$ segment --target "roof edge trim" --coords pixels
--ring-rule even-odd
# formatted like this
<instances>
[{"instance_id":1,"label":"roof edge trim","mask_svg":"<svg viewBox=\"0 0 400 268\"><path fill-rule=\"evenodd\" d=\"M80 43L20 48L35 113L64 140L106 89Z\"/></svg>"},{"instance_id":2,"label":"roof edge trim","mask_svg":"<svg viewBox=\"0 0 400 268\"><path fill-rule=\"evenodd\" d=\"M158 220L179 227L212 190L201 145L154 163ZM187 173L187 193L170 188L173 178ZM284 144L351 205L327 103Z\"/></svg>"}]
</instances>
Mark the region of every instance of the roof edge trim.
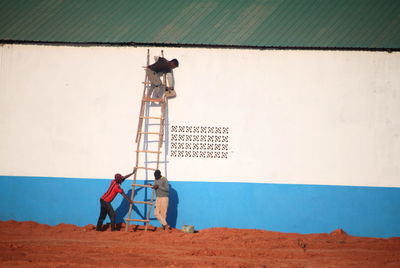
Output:
<instances>
[{"instance_id":1,"label":"roof edge trim","mask_svg":"<svg viewBox=\"0 0 400 268\"><path fill-rule=\"evenodd\" d=\"M383 52L400 52L400 48L375 48L353 47L307 47L285 46L254 46L232 45L218 45L196 44L152 43L121 42L116 43L110 42L71 42L49 41L30 41L4 40L0 40L0 45L11 44L43 45L60 46L69 46L82 47L99 46L122 47L126 46L133 47L163 47L186 48L209 48L232 49L242 49L265 50L308 50L331 51L360 51Z\"/></svg>"}]
</instances>

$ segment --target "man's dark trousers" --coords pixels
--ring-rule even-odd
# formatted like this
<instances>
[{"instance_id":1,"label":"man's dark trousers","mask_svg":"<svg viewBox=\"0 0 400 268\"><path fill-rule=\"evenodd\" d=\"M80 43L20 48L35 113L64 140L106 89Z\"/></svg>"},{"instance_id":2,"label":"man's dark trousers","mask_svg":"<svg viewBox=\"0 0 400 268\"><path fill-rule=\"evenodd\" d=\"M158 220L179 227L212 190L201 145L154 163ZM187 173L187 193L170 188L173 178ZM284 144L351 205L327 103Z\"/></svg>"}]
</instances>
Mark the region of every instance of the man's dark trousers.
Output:
<instances>
[{"instance_id":1,"label":"man's dark trousers","mask_svg":"<svg viewBox=\"0 0 400 268\"><path fill-rule=\"evenodd\" d=\"M96 229L97 231L101 231L102 229L103 222L105 219L107 214L110 218L111 222L111 230L114 231L116 230L115 218L116 214L110 202L107 202L102 199L100 199L100 207L101 205L100 215L98 220Z\"/></svg>"}]
</instances>

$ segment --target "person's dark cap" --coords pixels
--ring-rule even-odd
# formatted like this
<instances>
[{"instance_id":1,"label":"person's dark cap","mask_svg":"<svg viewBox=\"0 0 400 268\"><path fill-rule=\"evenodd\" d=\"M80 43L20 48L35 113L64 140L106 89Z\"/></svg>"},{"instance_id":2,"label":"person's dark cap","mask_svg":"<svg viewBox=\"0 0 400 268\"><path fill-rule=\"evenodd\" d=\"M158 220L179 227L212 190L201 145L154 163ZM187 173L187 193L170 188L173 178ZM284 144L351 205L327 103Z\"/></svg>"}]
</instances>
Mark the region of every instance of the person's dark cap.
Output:
<instances>
[{"instance_id":1,"label":"person's dark cap","mask_svg":"<svg viewBox=\"0 0 400 268\"><path fill-rule=\"evenodd\" d=\"M122 182L123 178L124 177L120 174L119 173L115 174L114 178L115 176L115 181L118 183Z\"/></svg>"},{"instance_id":2,"label":"person's dark cap","mask_svg":"<svg viewBox=\"0 0 400 268\"><path fill-rule=\"evenodd\" d=\"M161 171L160 170L156 170L154 173L155 178L157 179L161 178Z\"/></svg>"}]
</instances>

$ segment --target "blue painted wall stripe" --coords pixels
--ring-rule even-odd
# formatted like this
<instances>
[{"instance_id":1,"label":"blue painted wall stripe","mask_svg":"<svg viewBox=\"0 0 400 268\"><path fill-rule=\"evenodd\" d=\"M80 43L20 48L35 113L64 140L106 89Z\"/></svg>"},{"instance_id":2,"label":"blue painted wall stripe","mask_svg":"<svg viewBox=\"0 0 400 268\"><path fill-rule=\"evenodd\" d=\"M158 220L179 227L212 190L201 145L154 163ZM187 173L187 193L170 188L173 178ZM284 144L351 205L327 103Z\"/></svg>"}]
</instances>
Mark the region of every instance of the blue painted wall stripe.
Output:
<instances>
[{"instance_id":1,"label":"blue painted wall stripe","mask_svg":"<svg viewBox=\"0 0 400 268\"><path fill-rule=\"evenodd\" d=\"M400 188L341 186L275 184L208 182L185 182L171 181L170 203L168 215L168 220L171 225L178 228L185 224L193 224L198 229L217 227L252 228L283 232L308 233L325 233L341 228L351 235L373 237L387 237L400 236ZM96 223L99 212L99 199L109 186L111 180L94 179L0 176L0 220L34 221L47 224L69 223L81 226ZM117 222L122 222L128 210L128 203L119 194L112 204L117 213ZM127 181L121 186L128 195L131 190L131 181ZM147 189L137 189L138 198L144 199ZM144 206L136 208L140 214L145 215ZM160 225L155 221L151 222L155 225Z\"/></svg>"}]
</instances>

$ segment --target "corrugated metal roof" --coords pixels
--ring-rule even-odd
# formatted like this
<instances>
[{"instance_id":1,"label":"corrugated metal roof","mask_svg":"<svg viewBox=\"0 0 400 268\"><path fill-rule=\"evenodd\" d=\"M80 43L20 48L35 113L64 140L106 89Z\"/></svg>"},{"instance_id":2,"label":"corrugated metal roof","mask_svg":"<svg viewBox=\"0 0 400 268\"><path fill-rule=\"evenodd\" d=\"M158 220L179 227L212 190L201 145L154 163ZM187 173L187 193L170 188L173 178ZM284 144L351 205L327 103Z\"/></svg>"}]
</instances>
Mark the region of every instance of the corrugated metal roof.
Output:
<instances>
[{"instance_id":1,"label":"corrugated metal roof","mask_svg":"<svg viewBox=\"0 0 400 268\"><path fill-rule=\"evenodd\" d=\"M91 0L0 0L0 40L18 42L30 41L37 42L86 43L120 43L190 45L269 47L337 48L400 49L400 0L222 0Z\"/></svg>"}]
</instances>

